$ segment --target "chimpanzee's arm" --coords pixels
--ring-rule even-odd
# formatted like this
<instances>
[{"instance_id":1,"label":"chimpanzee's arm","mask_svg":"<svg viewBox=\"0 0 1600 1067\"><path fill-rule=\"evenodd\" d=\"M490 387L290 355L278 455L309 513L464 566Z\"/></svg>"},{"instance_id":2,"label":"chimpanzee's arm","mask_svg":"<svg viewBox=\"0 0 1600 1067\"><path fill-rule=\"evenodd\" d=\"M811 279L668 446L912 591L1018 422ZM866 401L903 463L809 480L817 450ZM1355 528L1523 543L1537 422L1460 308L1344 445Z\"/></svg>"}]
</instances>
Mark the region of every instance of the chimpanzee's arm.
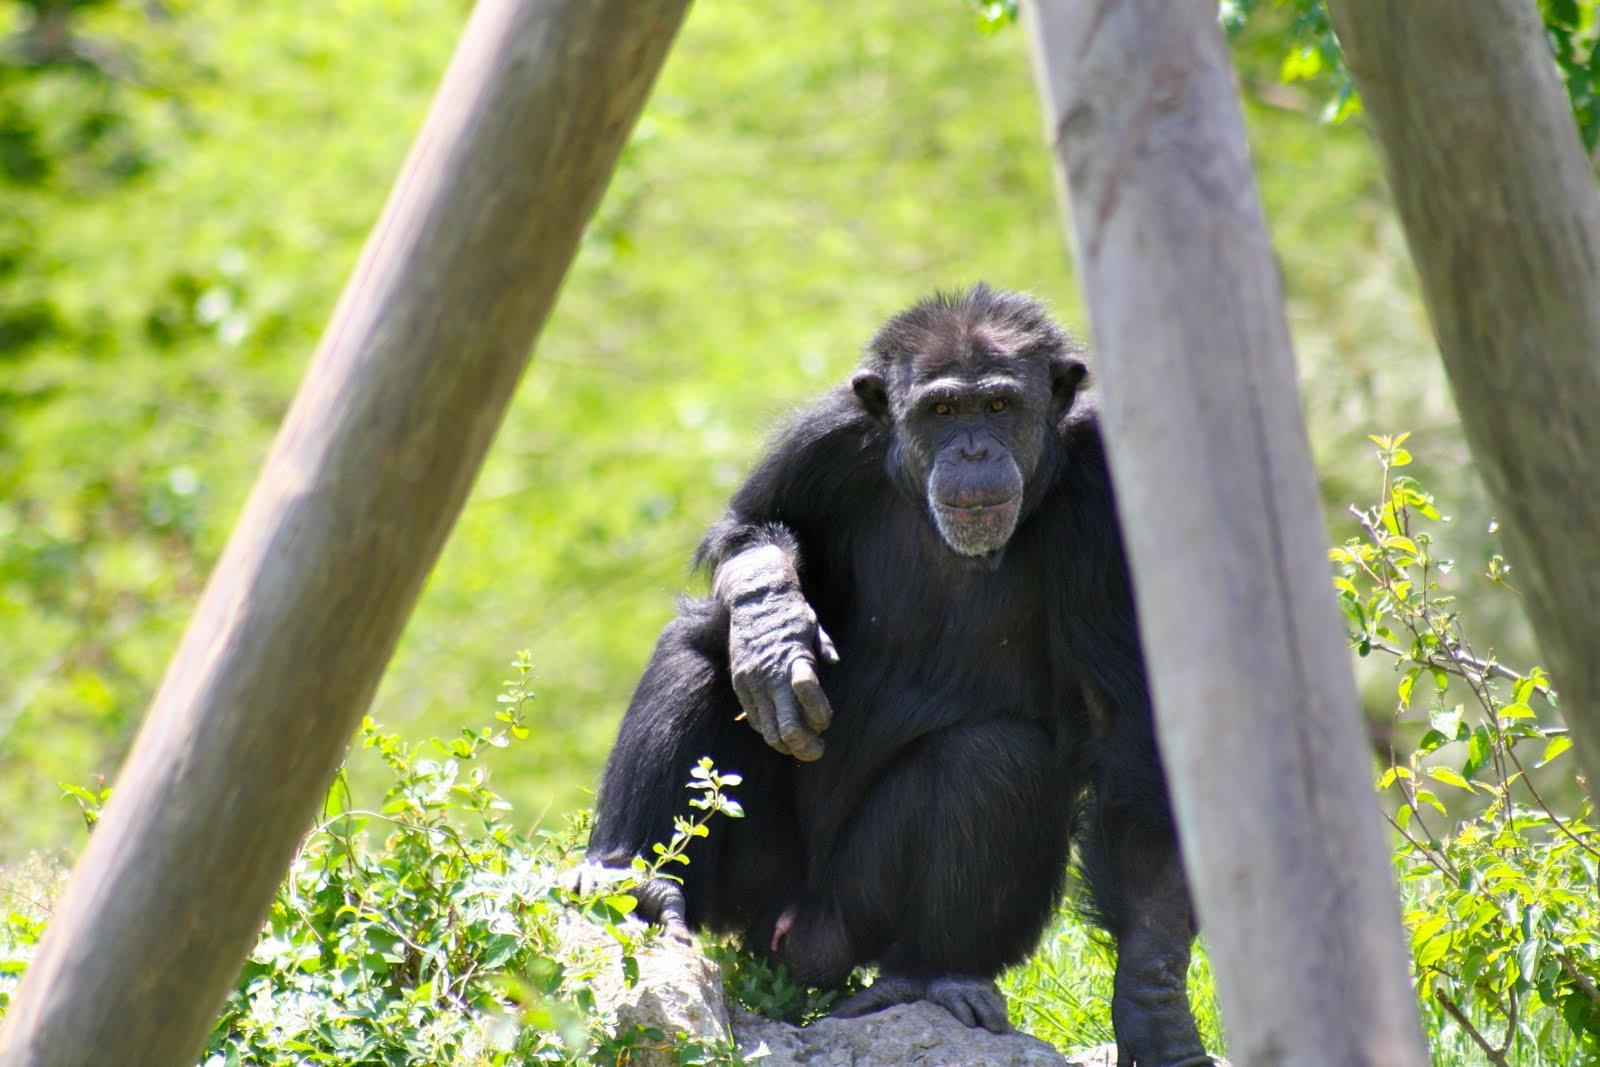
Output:
<instances>
[{"instance_id":1,"label":"chimpanzee's arm","mask_svg":"<svg viewBox=\"0 0 1600 1067\"><path fill-rule=\"evenodd\" d=\"M712 572L712 595L729 616L729 666L734 688L749 721L773 748L803 760L818 759L824 748L818 734L827 728L833 714L817 679L816 661L837 662L838 654L801 590L802 543L817 545L839 536L840 521L883 475L882 435L848 390L837 390L800 413L778 437L750 477L734 496L727 513L710 530L696 553L696 563Z\"/></svg>"}]
</instances>

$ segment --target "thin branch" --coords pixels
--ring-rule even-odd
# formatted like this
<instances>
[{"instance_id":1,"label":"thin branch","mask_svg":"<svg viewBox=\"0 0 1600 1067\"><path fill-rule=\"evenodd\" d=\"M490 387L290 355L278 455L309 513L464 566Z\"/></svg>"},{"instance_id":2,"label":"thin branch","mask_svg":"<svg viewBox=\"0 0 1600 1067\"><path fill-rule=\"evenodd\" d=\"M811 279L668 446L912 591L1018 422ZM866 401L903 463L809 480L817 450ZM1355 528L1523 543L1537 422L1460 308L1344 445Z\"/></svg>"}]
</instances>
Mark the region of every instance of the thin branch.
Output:
<instances>
[{"instance_id":1,"label":"thin branch","mask_svg":"<svg viewBox=\"0 0 1600 1067\"><path fill-rule=\"evenodd\" d=\"M1562 967L1591 1002L1600 1007L1600 990L1593 979L1579 968L1569 953L1559 953L1557 958Z\"/></svg>"},{"instance_id":2,"label":"thin branch","mask_svg":"<svg viewBox=\"0 0 1600 1067\"><path fill-rule=\"evenodd\" d=\"M1505 1034L1499 1049L1502 1055L1508 1052L1514 1043L1518 1032L1519 1000L1516 988L1513 984L1509 992L1509 999L1510 1003Z\"/></svg>"},{"instance_id":3,"label":"thin branch","mask_svg":"<svg viewBox=\"0 0 1600 1067\"><path fill-rule=\"evenodd\" d=\"M1440 990L1436 989L1434 995L1441 1005L1483 1051L1494 1067L1512 1067L1503 1052L1499 1050L1484 1037L1456 1003Z\"/></svg>"},{"instance_id":4,"label":"thin branch","mask_svg":"<svg viewBox=\"0 0 1600 1067\"><path fill-rule=\"evenodd\" d=\"M1524 678L1521 674L1494 661L1480 659L1466 654L1458 650L1451 653L1451 659L1438 661L1430 654L1425 665L1439 667L1447 670L1457 664L1463 665L1480 676L1492 676L1515 682ZM1375 639L1370 647L1402 659L1410 659L1410 653L1397 647ZM1534 682L1534 690L1548 699L1554 695L1554 690L1546 684ZM1458 673L1470 682L1475 680L1459 670ZM1447 644L1446 651L1451 651Z\"/></svg>"},{"instance_id":5,"label":"thin branch","mask_svg":"<svg viewBox=\"0 0 1600 1067\"><path fill-rule=\"evenodd\" d=\"M1457 873L1442 854L1437 854L1401 826L1397 820L1386 811L1381 811L1383 816L1397 832L1401 834L1426 860L1448 879L1455 879L1459 877Z\"/></svg>"},{"instance_id":6,"label":"thin branch","mask_svg":"<svg viewBox=\"0 0 1600 1067\"><path fill-rule=\"evenodd\" d=\"M1507 746L1507 753L1518 768L1522 782L1539 806L1565 836L1596 859L1600 859L1600 852L1573 833L1562 818L1555 814L1536 789L1527 770L1522 765L1513 748Z\"/></svg>"}]
</instances>

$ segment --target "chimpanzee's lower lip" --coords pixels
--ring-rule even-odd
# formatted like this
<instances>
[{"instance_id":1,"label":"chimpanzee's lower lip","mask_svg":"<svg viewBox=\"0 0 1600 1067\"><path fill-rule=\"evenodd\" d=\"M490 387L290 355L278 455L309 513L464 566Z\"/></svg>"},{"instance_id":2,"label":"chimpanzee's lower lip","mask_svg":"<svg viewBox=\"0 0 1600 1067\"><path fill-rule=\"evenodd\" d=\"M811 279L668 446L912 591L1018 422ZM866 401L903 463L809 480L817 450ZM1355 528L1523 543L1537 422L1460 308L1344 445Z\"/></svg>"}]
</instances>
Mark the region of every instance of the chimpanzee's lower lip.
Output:
<instances>
[{"instance_id":1,"label":"chimpanzee's lower lip","mask_svg":"<svg viewBox=\"0 0 1600 1067\"><path fill-rule=\"evenodd\" d=\"M1014 496L1005 500L989 504L966 506L942 502L938 502L937 506L941 509L959 514L975 515L1013 507L1019 500L1019 496Z\"/></svg>"}]
</instances>

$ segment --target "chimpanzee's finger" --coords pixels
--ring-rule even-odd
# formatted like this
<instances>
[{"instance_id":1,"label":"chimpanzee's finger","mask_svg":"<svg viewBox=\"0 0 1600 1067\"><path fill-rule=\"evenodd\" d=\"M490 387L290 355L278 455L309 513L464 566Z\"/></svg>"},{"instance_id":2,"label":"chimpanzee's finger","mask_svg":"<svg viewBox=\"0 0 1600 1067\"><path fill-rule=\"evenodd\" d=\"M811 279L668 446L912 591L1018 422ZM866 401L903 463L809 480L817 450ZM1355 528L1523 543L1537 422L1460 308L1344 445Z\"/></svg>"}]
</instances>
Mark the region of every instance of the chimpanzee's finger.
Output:
<instances>
[{"instance_id":1,"label":"chimpanzee's finger","mask_svg":"<svg viewBox=\"0 0 1600 1067\"><path fill-rule=\"evenodd\" d=\"M746 674L737 671L733 678L734 688L751 726L758 731L768 745L781 751L785 751L778 736L775 711L763 685Z\"/></svg>"},{"instance_id":2,"label":"chimpanzee's finger","mask_svg":"<svg viewBox=\"0 0 1600 1067\"><path fill-rule=\"evenodd\" d=\"M812 662L805 658L799 658L793 663L790 673L790 686L802 708L806 724L812 732L820 734L831 724L832 710L818 679Z\"/></svg>"},{"instance_id":3,"label":"chimpanzee's finger","mask_svg":"<svg viewBox=\"0 0 1600 1067\"><path fill-rule=\"evenodd\" d=\"M732 684L739 702L743 711L735 719L748 719L753 727L759 729L759 705L754 694L755 688L749 676L742 672L735 672L732 677Z\"/></svg>"},{"instance_id":4,"label":"chimpanzee's finger","mask_svg":"<svg viewBox=\"0 0 1600 1067\"><path fill-rule=\"evenodd\" d=\"M788 748L782 739L778 712L772 692L767 686L759 684L754 689L758 711L756 716L757 728L768 745L782 754L790 754Z\"/></svg>"},{"instance_id":5,"label":"chimpanzee's finger","mask_svg":"<svg viewBox=\"0 0 1600 1067\"><path fill-rule=\"evenodd\" d=\"M816 641L819 653L825 663L835 664L840 661L840 656L831 638L819 623L816 628Z\"/></svg>"},{"instance_id":6,"label":"chimpanzee's finger","mask_svg":"<svg viewBox=\"0 0 1600 1067\"><path fill-rule=\"evenodd\" d=\"M771 693L775 701L779 736L790 754L803 761L811 761L821 757L824 744L802 724L800 707L793 690L787 685L780 685Z\"/></svg>"}]
</instances>

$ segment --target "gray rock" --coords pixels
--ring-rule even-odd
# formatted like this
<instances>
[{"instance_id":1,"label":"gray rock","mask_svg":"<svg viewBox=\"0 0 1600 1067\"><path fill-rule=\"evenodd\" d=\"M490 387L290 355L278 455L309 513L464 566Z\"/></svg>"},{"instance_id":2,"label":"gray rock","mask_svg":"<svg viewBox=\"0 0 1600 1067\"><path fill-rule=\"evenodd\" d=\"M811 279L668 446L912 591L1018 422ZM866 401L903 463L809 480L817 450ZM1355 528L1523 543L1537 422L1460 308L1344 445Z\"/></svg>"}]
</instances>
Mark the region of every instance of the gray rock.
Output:
<instances>
[{"instance_id":1,"label":"gray rock","mask_svg":"<svg viewBox=\"0 0 1600 1067\"><path fill-rule=\"evenodd\" d=\"M1071 1067L1117 1067L1117 1052L1115 1043L1108 1043L1072 1054L1068 1057L1067 1062Z\"/></svg>"},{"instance_id":2,"label":"gray rock","mask_svg":"<svg viewBox=\"0 0 1600 1067\"><path fill-rule=\"evenodd\" d=\"M1022 1033L999 1035L962 1025L944 1009L925 1003L898 1006L857 1020L822 1019L802 1028L736 1010L733 1017L733 1031L739 1047L747 1057L762 1055L756 1062L765 1067L868 1067L901 1065L923 1067L1075 1067L1081 1061L1069 1060L1043 1041ZM1084 1060L1083 1064L1099 1067L1101 1060Z\"/></svg>"},{"instance_id":3,"label":"gray rock","mask_svg":"<svg viewBox=\"0 0 1600 1067\"><path fill-rule=\"evenodd\" d=\"M591 986L597 1005L622 1031L639 1024L668 1034L666 1048L636 1050L631 1063L645 1067L673 1067L678 1061L676 1048L686 1038L708 1046L726 1045L730 1035L744 1055L763 1067L1063 1067L1116 1067L1116 1046L1107 1044L1066 1057L1042 1040L1020 1032L998 1035L963 1025L943 1009L927 1003L902 1005L857 1020L823 1019L802 1027L770 1020L741 1009L727 1010L719 969L693 944L662 936L637 954L639 980L631 986L624 980L618 944L601 928L570 915L560 925L563 955L595 971Z\"/></svg>"},{"instance_id":4,"label":"gray rock","mask_svg":"<svg viewBox=\"0 0 1600 1067\"><path fill-rule=\"evenodd\" d=\"M696 946L663 936L637 953L638 980L629 986L622 971L620 947L603 928L574 916L566 916L558 926L563 955L597 967L589 986L600 1011L614 1020L614 1032L628 1031L636 1025L656 1029L668 1036L668 1047L636 1050L630 1063L642 1067L677 1067L677 1046L694 1041L710 1047L724 1044L728 1041L729 1024L720 971Z\"/></svg>"}]
</instances>

